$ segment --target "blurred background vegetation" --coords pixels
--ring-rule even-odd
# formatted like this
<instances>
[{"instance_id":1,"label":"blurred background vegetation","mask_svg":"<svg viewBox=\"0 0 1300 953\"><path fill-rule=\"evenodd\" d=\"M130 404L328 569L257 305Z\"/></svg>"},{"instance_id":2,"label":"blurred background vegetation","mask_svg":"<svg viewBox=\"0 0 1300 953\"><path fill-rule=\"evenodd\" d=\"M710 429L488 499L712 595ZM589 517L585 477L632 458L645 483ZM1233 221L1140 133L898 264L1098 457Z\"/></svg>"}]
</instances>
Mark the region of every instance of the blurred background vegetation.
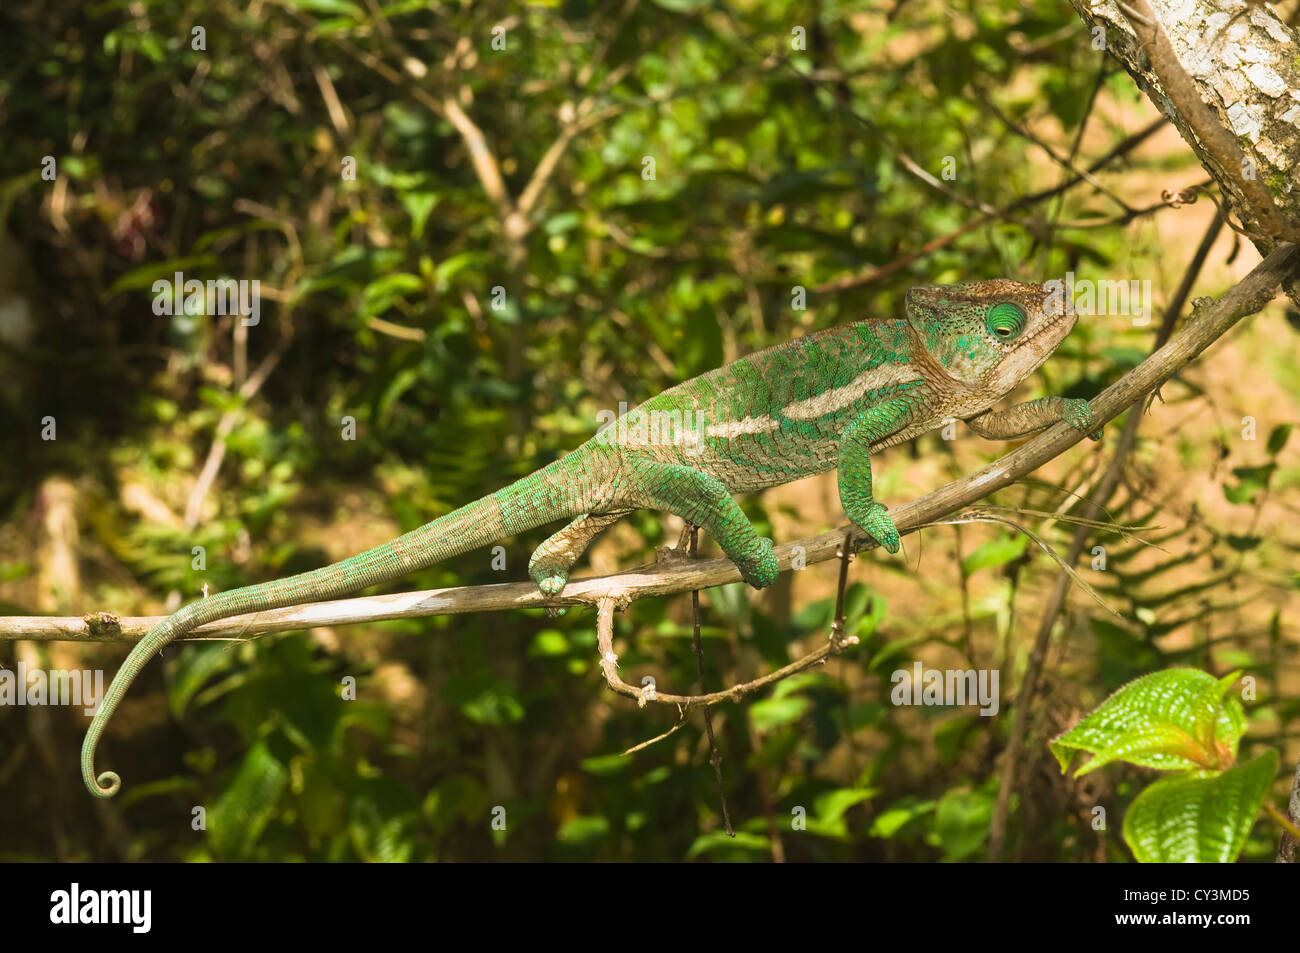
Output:
<instances>
[{"instance_id":1,"label":"blurred background vegetation","mask_svg":"<svg viewBox=\"0 0 1300 953\"><path fill-rule=\"evenodd\" d=\"M1090 396L1141 360L1215 210L1208 200L1172 209L1159 196L1204 182L1207 174L1062 1L827 2L658 0L524 4L298 0L257 2L20 0L0 10L0 187L1 613L162 613L200 595L312 568L391 538L554 459L592 434L599 414L767 345L843 321L900 314L906 287L996 276L1151 280L1158 311L1147 328L1120 316L1088 319L1018 396ZM676 712L637 708L602 687L591 612L437 617L171 648L145 671L113 721L99 758L126 779L116 801L91 802L77 774L81 709L0 707L0 858L13 859L487 860L500 859L983 860L1021 678L1056 568L1010 530L931 528L906 539L905 557L858 559L846 605L859 648L715 718L735 839L725 837L700 717L634 756L621 752L670 728ZM1120 768L1065 780L1045 742L1129 678L1173 664L1250 672L1261 686L1243 756L1272 745L1293 765L1298 751L1296 521L1300 475L1288 424L1297 417L1296 318L1279 300L1170 383L1144 422L1107 516L1148 525L1145 545L1099 532L1107 566L1082 570L1128 622L1073 594L1057 625L1010 802L1005 857L1062 861L1127 861L1118 819L1150 773ZM838 567L829 562L787 576L769 593L731 585L702 594L707 689L779 667L827 637ZM617 626L624 678L688 692L696 681L688 597L640 602ZM879 498L896 505L1005 451L961 428L954 442L931 434L877 462ZM889 674L917 660L934 667L1001 669L1001 710L893 707ZM1119 424L995 499L1039 513L1070 512L1111 458ZM180 270L188 277L261 280L262 320L153 314L151 284ZM843 524L830 475L744 502L761 529L785 541ZM418 588L521 580L541 531L509 542L504 574L485 549L409 579ZM601 573L648 562L680 525L644 512L607 534L589 558ZM124 647L4 642L0 663L117 670ZM1196 293L1219 293L1259 258L1225 229L1212 244ZM1278 831L1259 824L1243 856L1269 860ZM1065 550L1071 527L1031 514L1022 518ZM1048 193L1104 158L1093 179ZM340 699L340 678L358 679L358 701ZM190 827L195 804L208 809L207 831ZM57 441L39 439L45 416L57 420ZM1093 806L1106 807L1109 830L1093 829ZM508 307L491 309L492 287L506 288Z\"/></svg>"}]
</instances>

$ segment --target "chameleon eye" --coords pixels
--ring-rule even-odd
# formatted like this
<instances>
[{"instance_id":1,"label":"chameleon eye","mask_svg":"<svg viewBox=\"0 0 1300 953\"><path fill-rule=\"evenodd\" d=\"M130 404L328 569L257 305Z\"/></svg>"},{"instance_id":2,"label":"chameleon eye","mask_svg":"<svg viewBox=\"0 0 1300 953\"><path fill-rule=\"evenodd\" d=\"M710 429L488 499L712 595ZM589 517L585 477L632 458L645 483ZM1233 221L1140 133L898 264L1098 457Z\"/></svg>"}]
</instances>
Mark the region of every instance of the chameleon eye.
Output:
<instances>
[{"instance_id":1,"label":"chameleon eye","mask_svg":"<svg viewBox=\"0 0 1300 953\"><path fill-rule=\"evenodd\" d=\"M1009 341L1017 337L1025 329L1026 317L1024 310L1018 305L1010 302L1001 302L990 307L987 314L986 322L989 332L1000 340Z\"/></svg>"}]
</instances>

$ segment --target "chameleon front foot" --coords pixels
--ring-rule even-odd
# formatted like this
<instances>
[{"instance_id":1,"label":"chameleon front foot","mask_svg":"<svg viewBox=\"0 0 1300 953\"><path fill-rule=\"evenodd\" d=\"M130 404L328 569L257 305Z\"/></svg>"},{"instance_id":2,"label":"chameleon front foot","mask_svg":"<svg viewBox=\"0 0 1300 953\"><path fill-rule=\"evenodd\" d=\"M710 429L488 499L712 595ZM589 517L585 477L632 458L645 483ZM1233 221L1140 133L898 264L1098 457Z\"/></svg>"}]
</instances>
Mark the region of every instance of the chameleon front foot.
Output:
<instances>
[{"instance_id":1,"label":"chameleon front foot","mask_svg":"<svg viewBox=\"0 0 1300 953\"><path fill-rule=\"evenodd\" d=\"M757 537L755 549L735 561L745 582L757 589L763 589L775 582L779 574L779 563L773 551L773 544L771 538Z\"/></svg>"},{"instance_id":2,"label":"chameleon front foot","mask_svg":"<svg viewBox=\"0 0 1300 953\"><path fill-rule=\"evenodd\" d=\"M1089 401L1085 399L1065 398L1062 413L1062 419L1076 429L1088 434L1090 439L1097 441L1101 439L1102 431L1100 427L1093 428L1093 412Z\"/></svg>"},{"instance_id":3,"label":"chameleon front foot","mask_svg":"<svg viewBox=\"0 0 1300 953\"><path fill-rule=\"evenodd\" d=\"M889 554L896 554L900 548L900 537L897 529L892 519L888 514L884 505L878 502L872 502L862 516L861 520L855 520L856 524L880 544Z\"/></svg>"}]
</instances>

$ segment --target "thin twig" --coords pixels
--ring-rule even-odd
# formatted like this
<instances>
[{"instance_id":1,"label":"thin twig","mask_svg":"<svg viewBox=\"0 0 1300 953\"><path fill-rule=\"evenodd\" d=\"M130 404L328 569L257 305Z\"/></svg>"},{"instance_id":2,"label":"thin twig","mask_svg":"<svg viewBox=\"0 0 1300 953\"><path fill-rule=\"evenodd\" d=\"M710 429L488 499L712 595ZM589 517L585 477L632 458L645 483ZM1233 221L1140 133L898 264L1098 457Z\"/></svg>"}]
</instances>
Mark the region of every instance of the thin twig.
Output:
<instances>
[{"instance_id":1,"label":"thin twig","mask_svg":"<svg viewBox=\"0 0 1300 953\"><path fill-rule=\"evenodd\" d=\"M711 709L706 706L703 713L706 732L711 754L710 759L718 791L725 831L730 838L735 836L730 820L724 785L721 770L721 758L714 734ZM693 619L693 646L696 657L700 691L705 688L704 656L701 639L701 630L699 589L691 591L691 599ZM690 525L688 541L688 554L691 559L696 558L698 543L698 527Z\"/></svg>"},{"instance_id":2,"label":"thin twig","mask_svg":"<svg viewBox=\"0 0 1300 953\"><path fill-rule=\"evenodd\" d=\"M1081 175L1074 175L1053 186L1022 197L997 209L992 213L983 213L950 232L929 241L913 252L891 262L860 274L840 276L815 286L811 289L817 293L833 293L879 281L905 268L915 261L948 246L958 238L991 222L999 220L1014 222L1013 213L1065 192L1084 180ZM1103 156L1086 167L1089 173L1095 172L1130 152L1164 126L1168 122L1162 117L1124 139Z\"/></svg>"},{"instance_id":3,"label":"thin twig","mask_svg":"<svg viewBox=\"0 0 1300 953\"><path fill-rule=\"evenodd\" d=\"M682 716L671 728L657 736L654 737L625 750L622 754L628 756L641 751L660 741L665 739L684 727L687 722L684 710Z\"/></svg>"},{"instance_id":4,"label":"thin twig","mask_svg":"<svg viewBox=\"0 0 1300 953\"><path fill-rule=\"evenodd\" d=\"M1277 823L1283 828L1285 835L1289 837L1293 840L1300 839L1300 830L1290 818L1284 815L1269 801L1265 799L1263 806L1266 813Z\"/></svg>"}]
</instances>

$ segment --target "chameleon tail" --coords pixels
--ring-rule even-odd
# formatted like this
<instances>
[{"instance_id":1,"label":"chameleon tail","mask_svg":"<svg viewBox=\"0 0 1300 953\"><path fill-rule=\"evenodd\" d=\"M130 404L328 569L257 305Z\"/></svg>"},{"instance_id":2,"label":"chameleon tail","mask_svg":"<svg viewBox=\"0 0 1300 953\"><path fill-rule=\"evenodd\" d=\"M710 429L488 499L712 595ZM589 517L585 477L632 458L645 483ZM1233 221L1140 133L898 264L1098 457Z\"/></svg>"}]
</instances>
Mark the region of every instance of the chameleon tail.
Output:
<instances>
[{"instance_id":1,"label":"chameleon tail","mask_svg":"<svg viewBox=\"0 0 1300 953\"><path fill-rule=\"evenodd\" d=\"M387 583L493 541L548 523L580 515L585 511L584 488L589 485L586 479L574 479L575 463L572 454L492 494L430 522L391 541L340 562L283 579L231 590L188 604L159 624L135 645L108 688L84 738L81 755L81 771L88 790L97 797L110 798L118 792L121 778L111 770L96 775L94 763L95 750L109 719L138 673L165 645L204 624L243 613L268 610L342 597L375 585Z\"/></svg>"}]
</instances>

